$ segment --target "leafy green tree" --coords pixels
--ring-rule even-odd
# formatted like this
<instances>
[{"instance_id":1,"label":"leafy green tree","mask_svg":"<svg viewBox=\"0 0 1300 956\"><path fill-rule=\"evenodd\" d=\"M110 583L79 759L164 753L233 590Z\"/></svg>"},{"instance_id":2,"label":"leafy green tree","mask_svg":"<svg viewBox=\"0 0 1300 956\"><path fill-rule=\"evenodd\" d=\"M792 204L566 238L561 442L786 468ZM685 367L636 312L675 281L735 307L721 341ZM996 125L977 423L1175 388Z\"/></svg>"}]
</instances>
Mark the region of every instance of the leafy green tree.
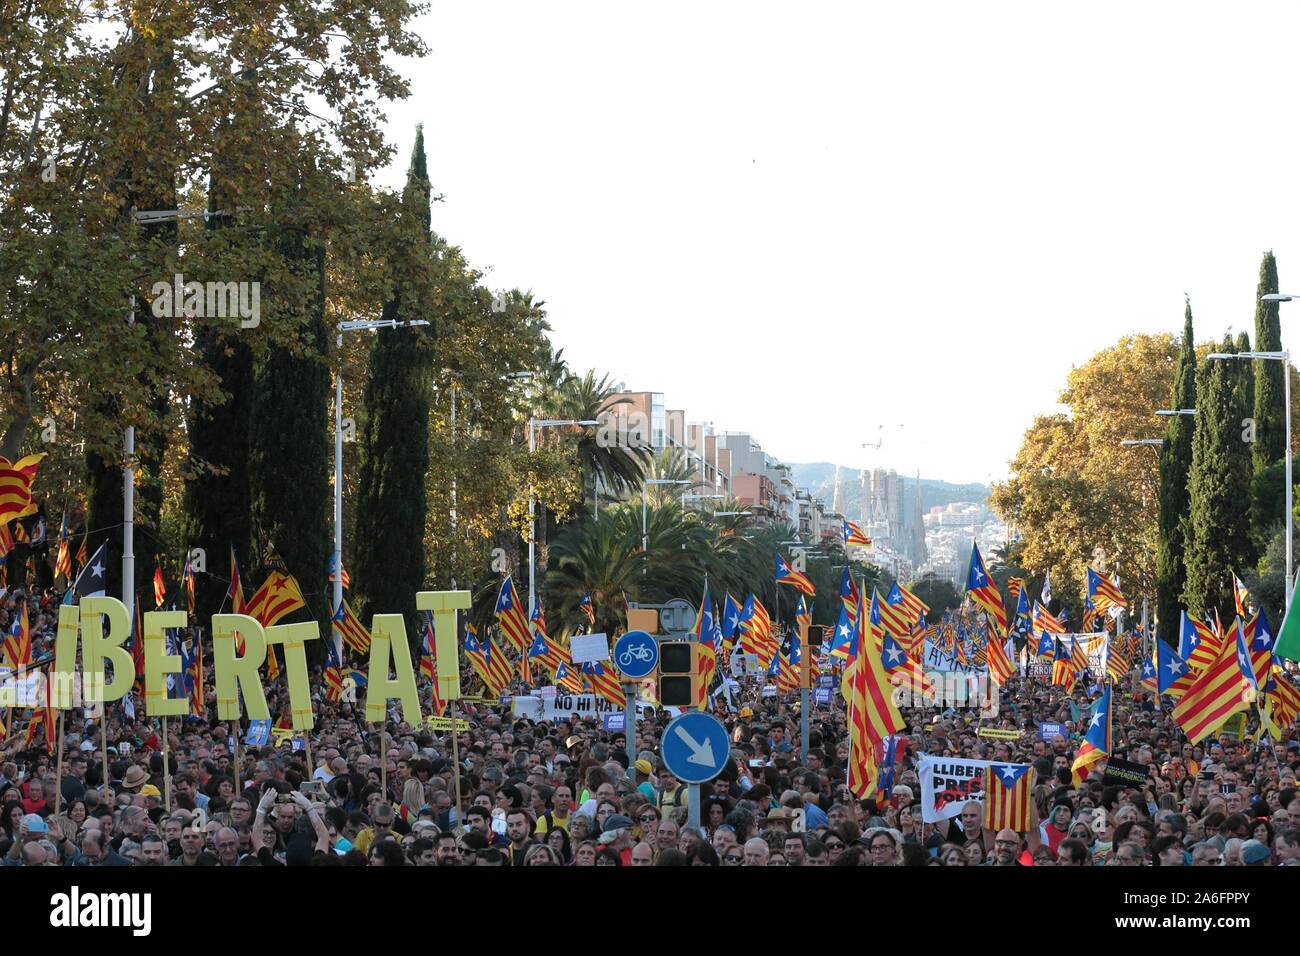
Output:
<instances>
[{"instance_id":1,"label":"leafy green tree","mask_svg":"<svg viewBox=\"0 0 1300 956\"><path fill-rule=\"evenodd\" d=\"M955 609L961 605L963 596L949 581L929 574L907 585L910 590L931 609L930 619L931 623L938 620L945 611Z\"/></svg>"}]
</instances>

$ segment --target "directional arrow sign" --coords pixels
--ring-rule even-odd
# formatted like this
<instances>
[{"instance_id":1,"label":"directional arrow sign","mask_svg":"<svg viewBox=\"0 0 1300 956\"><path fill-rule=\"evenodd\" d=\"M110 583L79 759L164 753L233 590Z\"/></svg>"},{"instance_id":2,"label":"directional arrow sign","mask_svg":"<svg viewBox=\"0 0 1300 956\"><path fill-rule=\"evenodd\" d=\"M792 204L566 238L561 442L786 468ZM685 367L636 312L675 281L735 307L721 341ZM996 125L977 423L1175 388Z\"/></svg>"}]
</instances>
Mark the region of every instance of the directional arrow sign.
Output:
<instances>
[{"instance_id":1,"label":"directional arrow sign","mask_svg":"<svg viewBox=\"0 0 1300 956\"><path fill-rule=\"evenodd\" d=\"M706 767L711 767L715 763L711 740L706 739L701 743L693 739L685 728L678 726L675 731L676 735L682 739L690 749L691 753L687 758L687 762L699 764Z\"/></svg>"},{"instance_id":2,"label":"directional arrow sign","mask_svg":"<svg viewBox=\"0 0 1300 956\"><path fill-rule=\"evenodd\" d=\"M682 782L696 784L710 781L721 772L730 756L730 740L725 726L715 717L705 712L690 711L674 719L665 730L662 745L662 757L669 771Z\"/></svg>"}]
</instances>

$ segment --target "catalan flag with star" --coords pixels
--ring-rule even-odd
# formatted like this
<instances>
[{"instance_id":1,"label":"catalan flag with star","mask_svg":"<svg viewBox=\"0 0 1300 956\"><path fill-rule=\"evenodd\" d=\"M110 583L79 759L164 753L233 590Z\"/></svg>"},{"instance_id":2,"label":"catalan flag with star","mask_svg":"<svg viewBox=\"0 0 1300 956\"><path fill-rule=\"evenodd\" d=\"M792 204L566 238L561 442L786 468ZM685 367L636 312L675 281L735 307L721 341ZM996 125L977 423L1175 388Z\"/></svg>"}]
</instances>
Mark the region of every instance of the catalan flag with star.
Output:
<instances>
[{"instance_id":1,"label":"catalan flag with star","mask_svg":"<svg viewBox=\"0 0 1300 956\"><path fill-rule=\"evenodd\" d=\"M1106 684L1100 698L1094 703L1088 728L1071 769L1073 784L1077 788L1088 777L1092 767L1101 760L1109 756L1111 748L1111 706L1112 684Z\"/></svg>"},{"instance_id":2,"label":"catalan flag with star","mask_svg":"<svg viewBox=\"0 0 1300 956\"><path fill-rule=\"evenodd\" d=\"M728 592L724 599L721 625L722 647L723 653L729 656L734 645L741 620L742 614L742 608Z\"/></svg>"},{"instance_id":3,"label":"catalan flag with star","mask_svg":"<svg viewBox=\"0 0 1300 956\"><path fill-rule=\"evenodd\" d=\"M1156 640L1157 693L1161 695L1168 695L1176 699L1180 698L1191 688L1196 675L1181 655L1164 641Z\"/></svg>"},{"instance_id":4,"label":"catalan flag with star","mask_svg":"<svg viewBox=\"0 0 1300 956\"><path fill-rule=\"evenodd\" d=\"M999 687L1003 686L1016 672L1016 668L1013 655L1009 654L1003 641L995 636L991 636L987 643L987 660L990 679Z\"/></svg>"},{"instance_id":5,"label":"catalan flag with star","mask_svg":"<svg viewBox=\"0 0 1300 956\"><path fill-rule=\"evenodd\" d=\"M791 568L781 554L777 552L775 556L775 580L777 584L786 584L794 587L801 592L809 596L815 596L815 588L809 578L801 572L795 571Z\"/></svg>"},{"instance_id":6,"label":"catalan flag with star","mask_svg":"<svg viewBox=\"0 0 1300 956\"><path fill-rule=\"evenodd\" d=\"M345 597L336 610L331 622L331 629L333 634L360 656L369 656L371 644L371 635L352 610Z\"/></svg>"},{"instance_id":7,"label":"catalan flag with star","mask_svg":"<svg viewBox=\"0 0 1300 956\"><path fill-rule=\"evenodd\" d=\"M626 698L612 665L608 662L592 661L581 664L581 670L595 695L620 708L626 707Z\"/></svg>"},{"instance_id":8,"label":"catalan flag with star","mask_svg":"<svg viewBox=\"0 0 1300 956\"><path fill-rule=\"evenodd\" d=\"M342 701L344 689L343 685L342 668L335 641L326 641L326 656L323 676L325 691L325 698L328 702L337 703Z\"/></svg>"},{"instance_id":9,"label":"catalan flag with star","mask_svg":"<svg viewBox=\"0 0 1300 956\"><path fill-rule=\"evenodd\" d=\"M1232 576L1233 582L1234 600L1238 616L1247 621L1251 616L1249 608L1251 600L1250 592L1235 572Z\"/></svg>"},{"instance_id":10,"label":"catalan flag with star","mask_svg":"<svg viewBox=\"0 0 1300 956\"><path fill-rule=\"evenodd\" d=\"M844 519L842 531L843 543L846 548L852 546L871 547L873 542L866 532L857 523Z\"/></svg>"},{"instance_id":11,"label":"catalan flag with star","mask_svg":"<svg viewBox=\"0 0 1300 956\"><path fill-rule=\"evenodd\" d=\"M860 799L865 798L874 784L877 763L874 751L887 736L903 729L906 724L895 702L889 680L884 671L880 650L871 639L865 637L859 619L857 652L851 666L849 721L849 788Z\"/></svg>"},{"instance_id":12,"label":"catalan flag with star","mask_svg":"<svg viewBox=\"0 0 1300 956\"><path fill-rule=\"evenodd\" d=\"M986 767L984 786L984 827L996 832L1003 829L1010 829L1020 833L1028 832L1032 826L1031 806L1035 774L1032 766L1025 764L995 764Z\"/></svg>"},{"instance_id":13,"label":"catalan flag with star","mask_svg":"<svg viewBox=\"0 0 1300 956\"><path fill-rule=\"evenodd\" d=\"M530 643L530 633L529 626L524 614L524 610L510 576L506 576L500 586L494 613L500 627L508 642L521 652L525 651Z\"/></svg>"},{"instance_id":14,"label":"catalan flag with star","mask_svg":"<svg viewBox=\"0 0 1300 956\"><path fill-rule=\"evenodd\" d=\"M73 574L72 560L68 522L66 512L62 520L55 569L55 576L63 576L66 581L71 581Z\"/></svg>"},{"instance_id":15,"label":"catalan flag with star","mask_svg":"<svg viewBox=\"0 0 1300 956\"><path fill-rule=\"evenodd\" d=\"M1254 698L1254 675L1239 627L1236 640L1224 640L1214 661L1197 675L1191 686L1174 707L1173 716L1190 742L1194 744L1216 733L1232 715L1248 710Z\"/></svg>"},{"instance_id":16,"label":"catalan flag with star","mask_svg":"<svg viewBox=\"0 0 1300 956\"><path fill-rule=\"evenodd\" d=\"M28 602L22 599L12 620L9 633L2 645L3 655L9 667L16 671L28 667L32 661L32 643L29 623Z\"/></svg>"},{"instance_id":17,"label":"catalan flag with star","mask_svg":"<svg viewBox=\"0 0 1300 956\"><path fill-rule=\"evenodd\" d=\"M265 627L273 626L290 613L306 606L298 583L293 576L279 570L273 570L247 603L246 613L256 619ZM192 583L192 572L189 579Z\"/></svg>"},{"instance_id":18,"label":"catalan flag with star","mask_svg":"<svg viewBox=\"0 0 1300 956\"><path fill-rule=\"evenodd\" d=\"M881 660L892 687L905 688L913 695L932 695L934 691L933 685L920 665L908 654L899 641L890 634L885 634L883 641Z\"/></svg>"},{"instance_id":19,"label":"catalan flag with star","mask_svg":"<svg viewBox=\"0 0 1300 956\"><path fill-rule=\"evenodd\" d=\"M1221 636L1208 623L1184 610L1181 612L1179 653L1193 671L1198 673L1215 661L1224 642Z\"/></svg>"},{"instance_id":20,"label":"catalan flag with star","mask_svg":"<svg viewBox=\"0 0 1300 956\"><path fill-rule=\"evenodd\" d=\"M1127 607L1127 602L1118 585L1117 576L1110 577L1089 567L1087 571L1087 595L1098 611L1104 612L1113 607L1122 609Z\"/></svg>"},{"instance_id":21,"label":"catalan flag with star","mask_svg":"<svg viewBox=\"0 0 1300 956\"><path fill-rule=\"evenodd\" d=\"M997 628L1000 636L1005 635L1008 627L1007 613L997 586L989 574L976 543L973 543L967 582L967 594L974 600L976 604L989 613Z\"/></svg>"},{"instance_id":22,"label":"catalan flag with star","mask_svg":"<svg viewBox=\"0 0 1300 956\"><path fill-rule=\"evenodd\" d=\"M1124 642L1121 636L1112 637L1107 636L1105 643L1106 672L1113 681L1120 681L1128 674L1131 665L1124 652Z\"/></svg>"},{"instance_id":23,"label":"catalan flag with star","mask_svg":"<svg viewBox=\"0 0 1300 956\"><path fill-rule=\"evenodd\" d=\"M840 590L840 595L842 607L846 611L851 622L856 619L861 601L860 591L847 566L843 569Z\"/></svg>"},{"instance_id":24,"label":"catalan flag with star","mask_svg":"<svg viewBox=\"0 0 1300 956\"><path fill-rule=\"evenodd\" d=\"M716 656L717 652L714 640L715 630L713 607L708 587L706 582L694 630L698 645L697 658L697 665L700 670L696 706L701 710L708 709L709 692L716 670Z\"/></svg>"},{"instance_id":25,"label":"catalan flag with star","mask_svg":"<svg viewBox=\"0 0 1300 956\"><path fill-rule=\"evenodd\" d=\"M431 709L434 716L441 716L446 708L446 702L441 695L437 678L437 671L434 615L432 611L421 611L421 627L422 635L421 652L419 664L421 672L431 681Z\"/></svg>"}]
</instances>

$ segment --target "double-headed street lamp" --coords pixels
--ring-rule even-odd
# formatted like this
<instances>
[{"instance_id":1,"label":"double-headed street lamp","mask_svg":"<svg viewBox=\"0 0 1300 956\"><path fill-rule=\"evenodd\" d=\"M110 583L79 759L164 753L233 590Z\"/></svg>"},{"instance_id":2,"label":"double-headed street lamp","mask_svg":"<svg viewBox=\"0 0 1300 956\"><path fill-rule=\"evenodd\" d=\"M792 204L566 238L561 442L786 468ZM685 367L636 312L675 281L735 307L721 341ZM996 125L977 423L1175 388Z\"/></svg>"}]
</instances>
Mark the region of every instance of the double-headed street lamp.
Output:
<instances>
[{"instance_id":1,"label":"double-headed street lamp","mask_svg":"<svg viewBox=\"0 0 1300 956\"><path fill-rule=\"evenodd\" d=\"M682 515L681 520L684 526L686 505L687 500L723 500L727 496L720 494L688 494L683 491L682 498ZM682 546L682 550L686 550L686 542L683 538Z\"/></svg>"},{"instance_id":2,"label":"double-headed street lamp","mask_svg":"<svg viewBox=\"0 0 1300 956\"><path fill-rule=\"evenodd\" d=\"M389 328L426 326L430 324L427 320L415 320L403 321L391 320L364 320L338 322L336 343L339 350L339 367L336 373L335 415L334 506L333 603L330 616L338 612L342 605L343 579L342 555L343 445L342 416L342 361L343 333L348 332Z\"/></svg>"},{"instance_id":3,"label":"double-headed street lamp","mask_svg":"<svg viewBox=\"0 0 1300 956\"><path fill-rule=\"evenodd\" d=\"M1129 439L1121 440L1120 445L1126 447L1162 447L1166 440L1162 438L1152 438L1150 439Z\"/></svg>"},{"instance_id":4,"label":"double-headed street lamp","mask_svg":"<svg viewBox=\"0 0 1300 956\"><path fill-rule=\"evenodd\" d=\"M678 480L670 479L647 479L643 481L642 520L642 543L643 565L643 577L646 573L647 569L645 562L648 557L647 503L647 488L651 485L692 485L696 482L683 479Z\"/></svg>"},{"instance_id":5,"label":"double-headed street lamp","mask_svg":"<svg viewBox=\"0 0 1300 956\"><path fill-rule=\"evenodd\" d=\"M529 511L529 600L528 615L530 620L536 606L535 599L536 592L535 581L535 488L530 484ZM600 423L595 420L556 419L529 419L528 426L529 451L530 457L536 451L536 430L540 428L572 426L594 426ZM517 378L521 373L513 373Z\"/></svg>"},{"instance_id":6,"label":"double-headed street lamp","mask_svg":"<svg viewBox=\"0 0 1300 956\"><path fill-rule=\"evenodd\" d=\"M1193 408L1184 408L1182 409L1159 409L1154 412L1156 416L1164 417L1187 416L1194 416L1197 411Z\"/></svg>"},{"instance_id":7,"label":"double-headed street lamp","mask_svg":"<svg viewBox=\"0 0 1300 956\"><path fill-rule=\"evenodd\" d=\"M1285 529L1286 547L1285 606L1288 611L1292 598L1293 540L1292 517L1293 499L1292 476L1291 421L1290 374L1289 352L1284 351L1246 351L1234 353L1212 352L1207 358L1211 360L1250 359L1282 361L1283 365L1285 430ZM1290 301L1293 296L1282 294L1267 294L1261 297L1263 301Z\"/></svg>"}]
</instances>

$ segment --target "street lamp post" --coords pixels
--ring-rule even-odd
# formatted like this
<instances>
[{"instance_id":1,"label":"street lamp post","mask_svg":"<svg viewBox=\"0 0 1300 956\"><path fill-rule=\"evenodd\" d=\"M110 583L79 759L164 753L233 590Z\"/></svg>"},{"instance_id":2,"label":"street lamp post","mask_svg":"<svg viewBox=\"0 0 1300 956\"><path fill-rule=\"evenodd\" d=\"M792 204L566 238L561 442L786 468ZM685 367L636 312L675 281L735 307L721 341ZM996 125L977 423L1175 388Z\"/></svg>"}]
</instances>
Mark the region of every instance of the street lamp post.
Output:
<instances>
[{"instance_id":1,"label":"street lamp post","mask_svg":"<svg viewBox=\"0 0 1300 956\"><path fill-rule=\"evenodd\" d=\"M535 607L536 588L535 583L535 512L536 506L535 489L530 483L529 512L529 546L528 553L529 575L529 602L528 613L530 620ZM530 458L536 449L536 430L544 427L581 426L594 426L600 423L595 420L554 419L530 419L528 425L529 452Z\"/></svg>"},{"instance_id":2,"label":"street lamp post","mask_svg":"<svg viewBox=\"0 0 1300 956\"><path fill-rule=\"evenodd\" d=\"M684 525L686 505L687 500L725 499L725 496L721 494L687 494L683 491L682 498L682 524ZM683 539L682 546L682 550L686 550L686 543Z\"/></svg>"},{"instance_id":3,"label":"street lamp post","mask_svg":"<svg viewBox=\"0 0 1300 956\"><path fill-rule=\"evenodd\" d=\"M648 498L647 489L649 485L690 485L694 484L691 480L657 479L646 479L643 483L642 518L642 543L643 565L643 577L647 572L646 563L648 552L647 505Z\"/></svg>"},{"instance_id":4,"label":"street lamp post","mask_svg":"<svg viewBox=\"0 0 1300 956\"><path fill-rule=\"evenodd\" d=\"M337 613L342 604L343 581L342 552L343 523L342 518L343 474L342 389L343 336L345 332L404 327L428 326L429 322L425 320L358 320L340 322L337 327L336 345L339 351L339 366L336 372L335 404L334 505L333 601L331 614Z\"/></svg>"},{"instance_id":5,"label":"street lamp post","mask_svg":"<svg viewBox=\"0 0 1300 956\"><path fill-rule=\"evenodd\" d=\"M1246 351L1235 353L1211 353L1207 358L1213 360L1244 359L1275 360L1283 362L1285 431L1285 549L1286 559L1285 582L1285 607L1288 611L1292 601L1293 567L1293 520L1292 516L1293 502L1292 473L1290 377L1289 351ZM1272 294L1261 297L1266 301L1291 301L1291 295Z\"/></svg>"}]
</instances>

